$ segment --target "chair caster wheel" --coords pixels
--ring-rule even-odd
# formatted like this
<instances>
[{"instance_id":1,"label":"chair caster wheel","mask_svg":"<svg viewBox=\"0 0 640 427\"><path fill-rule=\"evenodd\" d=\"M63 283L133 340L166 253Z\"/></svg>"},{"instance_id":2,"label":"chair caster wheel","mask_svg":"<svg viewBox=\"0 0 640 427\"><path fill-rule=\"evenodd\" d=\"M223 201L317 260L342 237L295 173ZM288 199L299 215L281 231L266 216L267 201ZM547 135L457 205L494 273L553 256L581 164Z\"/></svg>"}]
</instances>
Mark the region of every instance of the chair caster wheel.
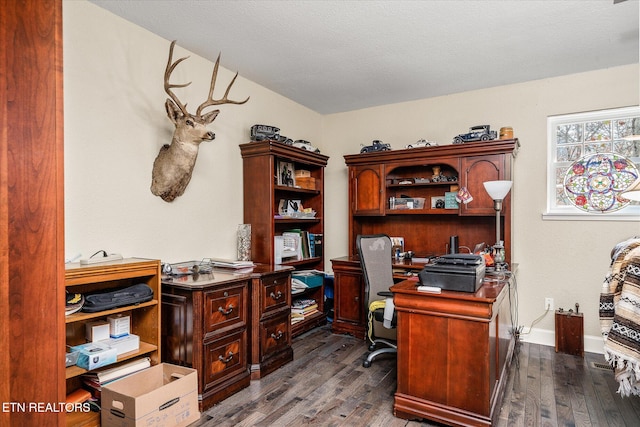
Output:
<instances>
[{"instance_id":1,"label":"chair caster wheel","mask_svg":"<svg viewBox=\"0 0 640 427\"><path fill-rule=\"evenodd\" d=\"M363 367L365 368L369 368L371 366L371 362L367 360L363 361Z\"/></svg>"}]
</instances>

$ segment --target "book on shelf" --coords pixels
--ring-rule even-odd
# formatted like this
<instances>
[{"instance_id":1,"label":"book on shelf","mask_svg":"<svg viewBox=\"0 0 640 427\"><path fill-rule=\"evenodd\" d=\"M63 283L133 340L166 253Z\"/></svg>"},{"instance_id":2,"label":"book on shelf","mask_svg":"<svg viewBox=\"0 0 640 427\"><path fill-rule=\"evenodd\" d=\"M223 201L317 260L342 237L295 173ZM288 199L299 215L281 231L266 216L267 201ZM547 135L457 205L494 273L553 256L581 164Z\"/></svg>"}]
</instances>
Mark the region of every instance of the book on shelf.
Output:
<instances>
[{"instance_id":1,"label":"book on shelf","mask_svg":"<svg viewBox=\"0 0 640 427\"><path fill-rule=\"evenodd\" d=\"M309 236L309 232L307 231L300 231L301 239L301 245L302 257L303 259L310 258L310 251Z\"/></svg>"},{"instance_id":2,"label":"book on shelf","mask_svg":"<svg viewBox=\"0 0 640 427\"><path fill-rule=\"evenodd\" d=\"M316 257L315 242L315 233L308 233L308 240L310 257Z\"/></svg>"},{"instance_id":3,"label":"book on shelf","mask_svg":"<svg viewBox=\"0 0 640 427\"><path fill-rule=\"evenodd\" d=\"M297 312L297 313L301 312L305 309L307 308L315 305L315 308L317 308L317 302L315 299L309 298L301 298L292 301L291 310L293 312Z\"/></svg>"},{"instance_id":4,"label":"book on shelf","mask_svg":"<svg viewBox=\"0 0 640 427\"><path fill-rule=\"evenodd\" d=\"M314 311L318 311L318 302L311 298L299 298L301 299L294 300L291 304L291 315L297 315L301 314L305 317Z\"/></svg>"},{"instance_id":5,"label":"book on shelf","mask_svg":"<svg viewBox=\"0 0 640 427\"><path fill-rule=\"evenodd\" d=\"M304 316L302 317L296 318L292 317L291 320L291 324L293 325L300 322L304 320Z\"/></svg>"},{"instance_id":6,"label":"book on shelf","mask_svg":"<svg viewBox=\"0 0 640 427\"><path fill-rule=\"evenodd\" d=\"M90 372L82 375L82 380L86 382L96 384L100 386L124 377L131 374L147 368L151 366L150 359L149 357L143 357L126 363L113 368L106 369Z\"/></svg>"},{"instance_id":7,"label":"book on shelf","mask_svg":"<svg viewBox=\"0 0 640 427\"><path fill-rule=\"evenodd\" d=\"M293 316L293 314L297 314L297 315L301 314L305 316L313 312L318 311L318 306L317 304L313 304L303 308L298 309L294 308L291 308L291 312Z\"/></svg>"},{"instance_id":8,"label":"book on shelf","mask_svg":"<svg viewBox=\"0 0 640 427\"><path fill-rule=\"evenodd\" d=\"M304 313L296 313L292 311L291 316L291 323L292 325L305 320L306 319L320 312L317 307L317 306L313 307L308 311Z\"/></svg>"}]
</instances>

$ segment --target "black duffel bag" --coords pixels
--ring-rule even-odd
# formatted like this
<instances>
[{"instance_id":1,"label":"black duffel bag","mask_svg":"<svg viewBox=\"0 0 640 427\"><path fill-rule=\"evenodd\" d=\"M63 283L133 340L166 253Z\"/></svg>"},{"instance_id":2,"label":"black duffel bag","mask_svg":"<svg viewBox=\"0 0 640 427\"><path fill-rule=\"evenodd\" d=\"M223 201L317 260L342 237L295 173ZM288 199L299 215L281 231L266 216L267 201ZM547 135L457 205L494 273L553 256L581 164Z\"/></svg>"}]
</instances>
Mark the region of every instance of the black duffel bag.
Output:
<instances>
[{"instance_id":1,"label":"black duffel bag","mask_svg":"<svg viewBox=\"0 0 640 427\"><path fill-rule=\"evenodd\" d=\"M92 313L116 308L129 305L133 305L153 300L153 290L146 284L142 283L115 290L85 295L85 300L81 311Z\"/></svg>"}]
</instances>

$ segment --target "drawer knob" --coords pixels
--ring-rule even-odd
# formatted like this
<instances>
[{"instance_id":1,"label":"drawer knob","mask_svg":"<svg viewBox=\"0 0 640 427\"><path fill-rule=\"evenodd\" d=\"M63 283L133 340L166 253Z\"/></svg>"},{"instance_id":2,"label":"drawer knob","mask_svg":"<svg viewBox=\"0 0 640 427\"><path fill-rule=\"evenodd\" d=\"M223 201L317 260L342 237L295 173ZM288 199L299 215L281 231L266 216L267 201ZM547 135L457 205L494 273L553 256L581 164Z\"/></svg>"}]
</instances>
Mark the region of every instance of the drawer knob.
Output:
<instances>
[{"instance_id":1,"label":"drawer knob","mask_svg":"<svg viewBox=\"0 0 640 427\"><path fill-rule=\"evenodd\" d=\"M226 316L230 315L233 311L233 305L230 304L228 310L223 309L223 307L219 307L218 310L221 313Z\"/></svg>"},{"instance_id":2,"label":"drawer knob","mask_svg":"<svg viewBox=\"0 0 640 427\"><path fill-rule=\"evenodd\" d=\"M229 351L228 356L229 357L225 358L221 355L219 355L218 360L226 364L233 360L234 353L231 351Z\"/></svg>"},{"instance_id":3,"label":"drawer knob","mask_svg":"<svg viewBox=\"0 0 640 427\"><path fill-rule=\"evenodd\" d=\"M276 340L280 340L284 335L284 333L278 329L277 334L272 333L270 337Z\"/></svg>"},{"instance_id":4,"label":"drawer knob","mask_svg":"<svg viewBox=\"0 0 640 427\"><path fill-rule=\"evenodd\" d=\"M277 293L272 292L270 293L270 297L275 300L278 300L282 298L283 296L282 292L281 291L277 291Z\"/></svg>"}]
</instances>

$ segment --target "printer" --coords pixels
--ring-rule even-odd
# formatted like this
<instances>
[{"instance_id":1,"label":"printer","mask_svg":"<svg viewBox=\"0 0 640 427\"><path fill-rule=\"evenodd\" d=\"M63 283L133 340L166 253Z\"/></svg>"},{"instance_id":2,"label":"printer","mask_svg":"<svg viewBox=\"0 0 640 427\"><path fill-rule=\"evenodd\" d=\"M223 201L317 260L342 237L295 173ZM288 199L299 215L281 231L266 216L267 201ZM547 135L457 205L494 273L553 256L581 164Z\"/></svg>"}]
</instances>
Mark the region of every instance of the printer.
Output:
<instances>
[{"instance_id":1,"label":"printer","mask_svg":"<svg viewBox=\"0 0 640 427\"><path fill-rule=\"evenodd\" d=\"M475 293L481 287L485 274L485 264L484 259L481 255L467 254L447 254L434 259L432 263L426 265L419 273L419 279L422 285L438 287L444 290L448 290Z\"/></svg>"}]
</instances>

